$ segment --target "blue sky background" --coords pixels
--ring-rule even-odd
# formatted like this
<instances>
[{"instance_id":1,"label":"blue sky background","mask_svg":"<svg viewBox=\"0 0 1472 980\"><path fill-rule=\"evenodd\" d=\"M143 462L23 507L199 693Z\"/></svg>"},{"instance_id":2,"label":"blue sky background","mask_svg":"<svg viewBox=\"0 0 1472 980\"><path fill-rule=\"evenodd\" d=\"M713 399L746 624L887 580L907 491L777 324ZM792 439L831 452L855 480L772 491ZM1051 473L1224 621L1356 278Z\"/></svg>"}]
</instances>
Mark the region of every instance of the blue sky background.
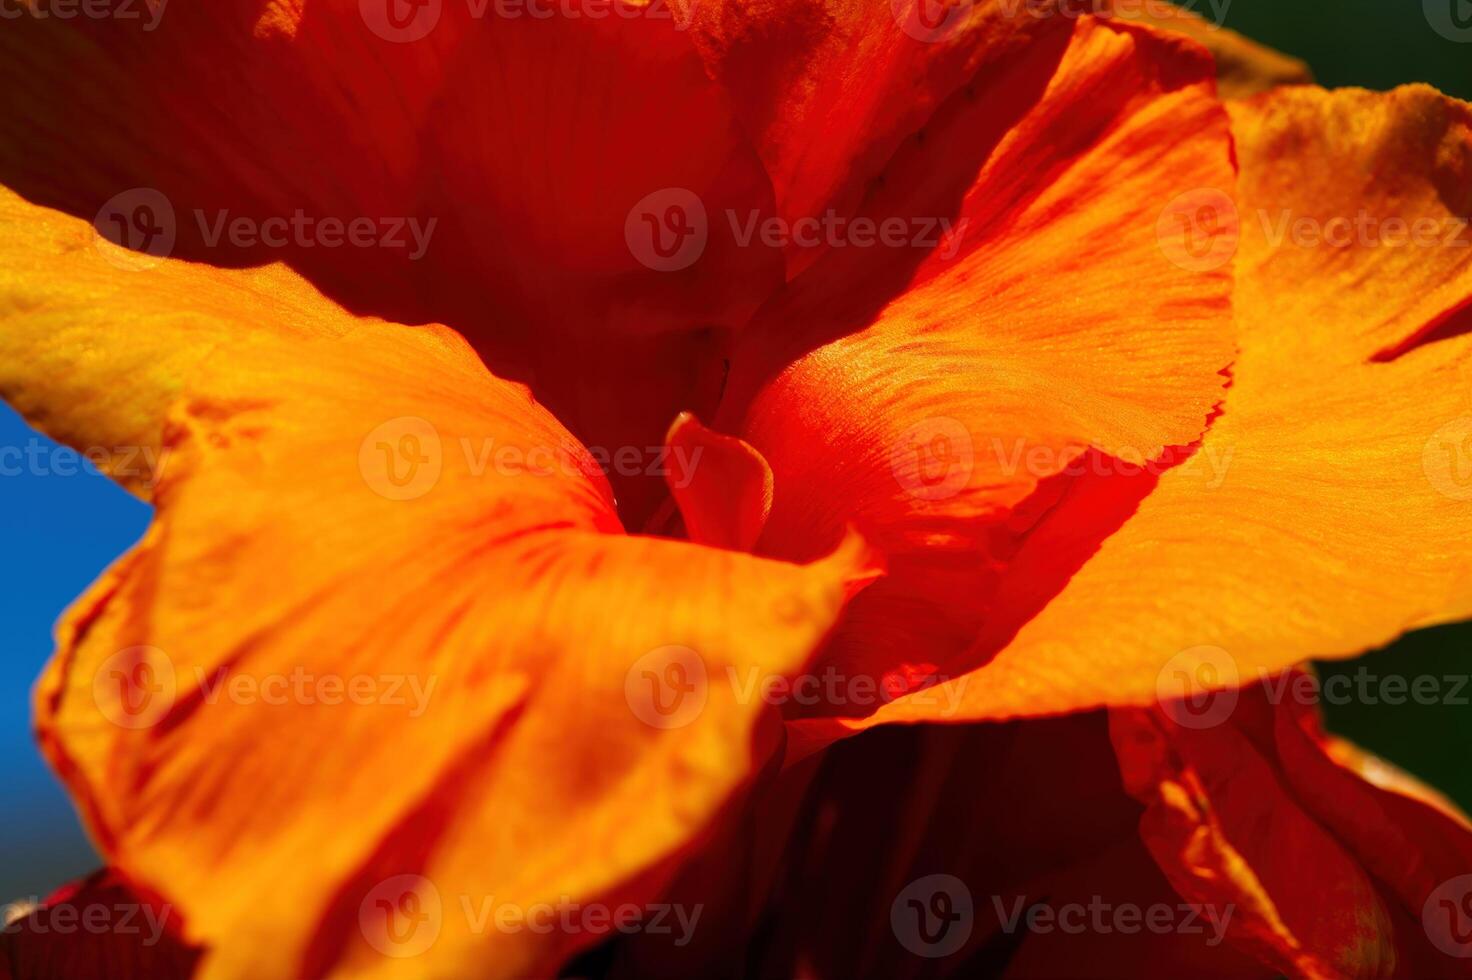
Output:
<instances>
[{"instance_id":1,"label":"blue sky background","mask_svg":"<svg viewBox=\"0 0 1472 980\"><path fill-rule=\"evenodd\" d=\"M34 684L53 647L52 626L63 610L105 567L143 535L152 509L94 470L65 477L48 473L57 458L52 450L35 467L22 463L23 473L13 476L13 452L0 457L7 467L0 475L0 602L0 622L5 628L5 648L0 660L0 822L7 843L0 850L0 902L50 891L59 883L95 868L97 862L66 797L40 756L32 736L30 700ZM34 440L50 448L56 445L33 431L7 406L0 402L0 447L25 447Z\"/></svg>"}]
</instances>

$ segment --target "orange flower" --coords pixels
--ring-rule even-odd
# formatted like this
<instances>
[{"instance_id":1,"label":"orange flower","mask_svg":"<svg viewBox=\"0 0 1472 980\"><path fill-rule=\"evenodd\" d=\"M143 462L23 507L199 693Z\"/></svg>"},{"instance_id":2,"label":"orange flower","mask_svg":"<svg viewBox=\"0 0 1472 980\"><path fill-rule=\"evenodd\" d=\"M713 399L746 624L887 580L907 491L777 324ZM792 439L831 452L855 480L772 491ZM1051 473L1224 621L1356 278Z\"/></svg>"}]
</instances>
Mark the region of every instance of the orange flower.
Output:
<instances>
[{"instance_id":1,"label":"orange flower","mask_svg":"<svg viewBox=\"0 0 1472 980\"><path fill-rule=\"evenodd\" d=\"M1472 109L1420 86L1385 94L1292 87L1300 66L1171 14L1160 27L1044 3L505 3L179 2L146 20L21 18L0 34L0 117L17 138L0 147L0 394L49 434L89 451L157 509L149 535L73 606L35 698L41 743L120 880L168 904L204 978L747 973L759 975L1171 973L1443 976L1465 966L1472 836L1463 817L1317 729L1311 715L1270 685L1308 657L1350 657L1412 628L1472 615L1472 518L1462 444L1472 429L1468 251L1389 247L1368 235L1458 233L1472 204ZM1208 38L1245 102L1220 100L1212 56L1186 33Z\"/></svg>"}]
</instances>

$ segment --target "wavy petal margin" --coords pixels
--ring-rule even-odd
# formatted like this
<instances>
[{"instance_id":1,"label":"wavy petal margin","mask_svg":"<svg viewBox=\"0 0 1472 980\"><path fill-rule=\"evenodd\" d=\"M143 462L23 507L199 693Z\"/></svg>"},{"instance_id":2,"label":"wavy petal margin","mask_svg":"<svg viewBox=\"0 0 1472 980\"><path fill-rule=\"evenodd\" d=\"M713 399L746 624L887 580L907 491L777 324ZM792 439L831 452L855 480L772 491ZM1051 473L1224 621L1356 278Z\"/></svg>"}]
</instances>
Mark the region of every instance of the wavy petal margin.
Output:
<instances>
[{"instance_id":1,"label":"wavy petal margin","mask_svg":"<svg viewBox=\"0 0 1472 980\"><path fill-rule=\"evenodd\" d=\"M114 268L81 222L10 201L20 227L48 230L26 242L49 272L41 302L19 299L5 333L6 352L32 368L7 374L5 396L79 445L126 437L157 446L164 463L153 481L157 517L147 536L80 599L59 627L60 649L35 693L40 738L109 863L179 908L207 978L306 975L350 970L362 976L518 976L545 969L614 928L607 917L544 930L542 912L570 900L611 913L650 900L667 863L690 845L752 766L752 730L767 706L727 678L796 673L834 620L849 588L870 575L866 549L853 539L828 560L804 567L684 543L623 535L597 462L521 387L493 377L456 333L352 318L280 268L241 275L166 260L154 269ZM149 352L173 347L180 355L158 367Z\"/></svg>"},{"instance_id":2,"label":"wavy petal margin","mask_svg":"<svg viewBox=\"0 0 1472 980\"><path fill-rule=\"evenodd\" d=\"M1121 530L1107 539L1060 593L982 668L950 684L964 686L953 719L1005 717L1127 704L1245 684L1314 657L1347 657L1387 643L1407 630L1472 615L1472 339L1465 335L1472 292L1472 108L1419 85L1385 93L1284 89L1231 107L1242 178L1231 214L1214 216L1215 228L1240 228L1240 239L1227 237L1237 259L1236 319L1241 349L1223 411L1191 461L1168 472ZM951 703L945 692L928 692L931 705L889 704L871 721L935 719L934 703Z\"/></svg>"}]
</instances>

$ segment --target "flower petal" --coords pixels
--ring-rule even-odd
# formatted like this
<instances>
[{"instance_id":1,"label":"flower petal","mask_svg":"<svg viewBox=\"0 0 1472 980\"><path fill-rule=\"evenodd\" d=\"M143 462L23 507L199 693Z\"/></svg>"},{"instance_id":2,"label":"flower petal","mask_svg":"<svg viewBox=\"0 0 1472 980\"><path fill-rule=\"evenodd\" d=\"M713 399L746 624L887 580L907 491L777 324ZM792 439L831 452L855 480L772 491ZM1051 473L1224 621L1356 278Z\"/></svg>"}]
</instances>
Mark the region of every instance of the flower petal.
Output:
<instances>
[{"instance_id":1,"label":"flower petal","mask_svg":"<svg viewBox=\"0 0 1472 980\"><path fill-rule=\"evenodd\" d=\"M1309 977L1389 976L1395 962L1391 916L1355 856L1314 821L1293 798L1291 787L1257 752L1245 734L1230 726L1201 731L1180 730L1169 721L1142 709L1115 712L1112 721L1126 787L1149 807L1140 827L1145 841L1175 887L1187 900L1236 909L1231 927L1234 938L1289 975Z\"/></svg>"},{"instance_id":2,"label":"flower petal","mask_svg":"<svg viewBox=\"0 0 1472 980\"><path fill-rule=\"evenodd\" d=\"M739 551L750 551L759 537L770 512L773 489L772 473L764 458L744 441L707 429L690 413L682 413L672 426L666 440L669 450L666 479L682 516L687 537L694 542Z\"/></svg>"},{"instance_id":3,"label":"flower petal","mask_svg":"<svg viewBox=\"0 0 1472 980\"><path fill-rule=\"evenodd\" d=\"M347 308L404 323L445 322L470 339L502 376L526 382L589 447L654 451L677 411L714 412L726 339L783 280L781 250L737 241L725 213L772 212L772 184L714 81L666 4L560 0L554 17L547 5L379 0L314 0L310 3L223 0L211 4L119 2L133 16L7 19L0 48L0 182L34 201L92 220L121 240L223 267L285 262ZM616 478L624 510L641 518L664 491L662 480ZM385 21L385 13L411 17L407 27Z\"/></svg>"},{"instance_id":4,"label":"flower petal","mask_svg":"<svg viewBox=\"0 0 1472 980\"><path fill-rule=\"evenodd\" d=\"M862 214L879 225L923 215L956 215L953 234L933 250L849 247L832 252L791 285L745 332L728 391L728 413L752 399L737 430L768 458L775 476L775 501L759 551L795 560L824 553L851 523L890 557L890 575L856 601L827 657L849 675L960 673L975 663L960 659L989 615L1004 570L1035 523L1092 464L1138 469L1197 439L1223 390L1222 370L1231 359L1229 270L1173 262L1157 237L1158 219L1174 198L1206 183L1231 184L1227 118L1213 96L1210 61L1200 49L1181 39L1084 18L1066 51L1034 45L976 85L976 92L1007 91L1025 106L961 94L895 158ZM890 302L896 280L909 288ZM770 381L767 372L798 357Z\"/></svg>"},{"instance_id":5,"label":"flower petal","mask_svg":"<svg viewBox=\"0 0 1472 980\"><path fill-rule=\"evenodd\" d=\"M833 746L823 755L757 789L752 806L731 815L737 825L713 860L727 860L725 876L690 868L669 893L687 904L704 903L708 923L693 944L646 934L627 940L619 976L704 976L738 963L749 975L911 978L940 976L1061 977L1268 977L1274 975L1215 935L1208 916L1187 912L1138 837L1141 808L1122 788L1102 712L1008 724L887 726ZM947 898L952 922L919 917ZM802 805L785 802L795 788ZM1160 914L1175 928L1159 928Z\"/></svg>"},{"instance_id":6,"label":"flower petal","mask_svg":"<svg viewBox=\"0 0 1472 980\"><path fill-rule=\"evenodd\" d=\"M1168 710L1123 709L1112 713L1111 726L1127 788L1149 808L1140 826L1146 843L1176 888L1188 899L1236 906L1231 935L1290 976L1463 976L1471 971L1451 933L1438 935L1440 908L1423 915L1431 899L1450 896L1453 904L1472 889L1472 826L1416 799L1377 788L1334 762L1303 692L1310 676L1296 671L1246 689L1227 717L1182 719Z\"/></svg>"},{"instance_id":7,"label":"flower petal","mask_svg":"<svg viewBox=\"0 0 1472 980\"><path fill-rule=\"evenodd\" d=\"M705 247L678 271L650 267L625 235L636 205L652 193L681 188L711 209L770 207L772 191L761 165L669 10L571 1L553 18L534 10L438 2L417 5L407 29L382 22L389 5L340 0L296 4L225 0L221 4L131 5L111 18L12 18L0 43L0 127L15 135L0 151L0 182L39 202L90 218L112 196L141 185L164 193L175 209L178 254L223 265L285 257L348 306L420 321L451 318L469 334L477 323L492 331L563 325L644 330L738 322L780 279L781 256L758 247L737 249L726 222L711 220ZM255 223L301 211L309 218L435 219L427 260L410 262L412 243L392 248L400 261L381 268L400 288L387 297L363 270L386 250L387 237L367 248L302 239L293 228L282 247L214 233L220 212ZM473 257L477 281L455 283L450 277ZM658 89L659 100L629 97ZM412 308L381 308L392 299Z\"/></svg>"},{"instance_id":8,"label":"flower petal","mask_svg":"<svg viewBox=\"0 0 1472 980\"><path fill-rule=\"evenodd\" d=\"M249 243L229 231L229 221L242 218L258 227L267 217L402 218L421 215L411 194L424 117L458 37L450 22L419 45L396 45L372 34L354 3L326 0L308 5L225 0L217 4L111 3L108 16L10 18L0 43L0 126L9 136L0 149L0 182L31 200L90 219L111 203L135 204L137 189L146 188L170 203L172 213L154 215L169 230L168 246L175 254L226 266L288 259L349 306L373 306L379 314L410 301L408 247L313 247L290 232L281 248Z\"/></svg>"},{"instance_id":9,"label":"flower petal","mask_svg":"<svg viewBox=\"0 0 1472 980\"><path fill-rule=\"evenodd\" d=\"M931 114L985 65L1044 36L1068 31L1062 18L1053 16L1056 3L1030 4L1025 12L1006 0L973 0L952 4L930 0L790 0L760 4L675 0L674 4L705 57L710 74L729 91L737 113L759 151L777 190L777 215L789 224L830 213L848 217L858 206L866 188L905 139L924 126ZM795 274L820 255L824 246L794 241L788 250L789 274Z\"/></svg>"},{"instance_id":10,"label":"flower petal","mask_svg":"<svg viewBox=\"0 0 1472 980\"><path fill-rule=\"evenodd\" d=\"M1236 318L1242 347L1224 409L1190 462L1165 473L1138 511L966 688L956 718L984 718L1151 701L1177 669L1193 687L1229 686L1312 657L1344 657L1384 644L1408 629L1472 615L1472 339L1460 335L1472 289L1472 248L1446 242L1453 235L1472 245L1465 216L1472 210L1472 109L1422 86L1386 94L1289 88L1233 107L1241 178ZM926 718L931 713L894 704L880 713L887 718ZM1388 245L1382 236L1405 242L1422 226L1422 245Z\"/></svg>"},{"instance_id":11,"label":"flower petal","mask_svg":"<svg viewBox=\"0 0 1472 980\"><path fill-rule=\"evenodd\" d=\"M1112 15L1185 34L1208 48L1216 61L1219 90L1224 98L1243 98L1281 86L1312 83L1312 75L1306 63L1254 41L1167 0L1148 0L1142 4L1134 0L1111 0L1109 10Z\"/></svg>"},{"instance_id":12,"label":"flower petal","mask_svg":"<svg viewBox=\"0 0 1472 980\"><path fill-rule=\"evenodd\" d=\"M764 707L721 680L730 675L796 673L833 620L851 582L867 575L865 550L856 543L808 568L661 539L623 536L597 463L523 388L493 377L453 331L356 320L329 303L272 305L250 291L260 275L203 270L189 305L234 312L255 328L243 333L222 316L135 317L132 331L79 326L55 356L84 370L52 389L42 380L22 389L31 417L121 384L138 392L118 405L158 431L169 460L155 489L156 519L146 538L79 601L60 627L60 650L36 692L42 747L68 785L108 861L182 910L190 940L208 948L205 977L313 975L339 970L375 975L522 975L547 968L594 933L495 930L480 917L481 901L524 911L561 900L618 903L644 899L749 770L752 728ZM58 295L91 297L80 313L104 325L109 291L90 288L103 256L84 248L56 270ZM210 338L176 374L127 376L161 337L186 348L196 327ZM21 353L67 335L63 309L44 330L17 333ZM51 216L62 242L86 241L82 222ZM196 272L168 261L148 274L176 283ZM68 436L88 432L79 411L66 413ZM277 321L299 316L322 330L292 331ZM291 915L264 915L290 895Z\"/></svg>"},{"instance_id":13,"label":"flower petal","mask_svg":"<svg viewBox=\"0 0 1472 980\"><path fill-rule=\"evenodd\" d=\"M21 201L13 192L0 187L0 389L0 395L51 436L93 453L100 467L140 495L148 497L168 463L162 440L165 413L202 362L223 346L260 334L297 339L341 337L356 325L309 284L279 266L232 273L178 261L162 261L115 246L86 223Z\"/></svg>"},{"instance_id":14,"label":"flower petal","mask_svg":"<svg viewBox=\"0 0 1472 980\"><path fill-rule=\"evenodd\" d=\"M1388 903L1398 903L1403 916L1418 923L1421 931L1409 930L1414 942L1402 943L1404 956L1422 964L1420 973L1453 976L1472 976L1459 918L1454 933L1445 914L1449 907L1458 914L1472 891L1472 823L1433 790L1352 744L1324 733L1316 710L1291 698L1274 715L1273 738L1282 766L1295 774L1294 791L1307 810L1352 849L1379 884Z\"/></svg>"}]
</instances>

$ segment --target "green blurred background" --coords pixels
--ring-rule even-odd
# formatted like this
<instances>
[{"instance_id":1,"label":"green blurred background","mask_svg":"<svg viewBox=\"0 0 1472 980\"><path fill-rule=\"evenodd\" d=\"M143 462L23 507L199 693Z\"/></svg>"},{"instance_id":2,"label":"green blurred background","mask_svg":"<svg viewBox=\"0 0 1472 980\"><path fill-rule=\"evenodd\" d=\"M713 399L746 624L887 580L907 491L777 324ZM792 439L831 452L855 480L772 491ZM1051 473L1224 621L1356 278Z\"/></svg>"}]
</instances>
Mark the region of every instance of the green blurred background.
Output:
<instances>
[{"instance_id":1,"label":"green blurred background","mask_svg":"<svg viewBox=\"0 0 1472 980\"><path fill-rule=\"evenodd\" d=\"M1196 0L1180 3L1213 21L1213 10L1225 10L1224 25L1309 63L1319 84L1386 89L1408 82L1423 81L1460 98L1472 100L1472 0ZM1469 25L1459 32L1461 41L1444 38L1432 25L1455 24L1454 16Z\"/></svg>"},{"instance_id":2,"label":"green blurred background","mask_svg":"<svg viewBox=\"0 0 1472 980\"><path fill-rule=\"evenodd\" d=\"M1425 82L1462 99L1472 100L1472 0L1215 0L1181 4L1212 20L1213 10L1225 12L1222 24L1309 63L1319 84L1386 89L1408 82ZM1325 703L1328 726L1433 784L1469 811L1472 805L1472 690L1462 689L1456 703L1416 704L1407 696L1405 704L1367 703L1351 697L1346 704ZM1388 648L1352 661L1319 664L1320 679L1365 672L1377 680L1374 689L1393 694L1389 679L1472 674L1472 623L1414 633ZM1453 15L1468 27L1447 37L1432 25L1456 25ZM1450 696L1456 683L1441 681L1438 688Z\"/></svg>"}]
</instances>

